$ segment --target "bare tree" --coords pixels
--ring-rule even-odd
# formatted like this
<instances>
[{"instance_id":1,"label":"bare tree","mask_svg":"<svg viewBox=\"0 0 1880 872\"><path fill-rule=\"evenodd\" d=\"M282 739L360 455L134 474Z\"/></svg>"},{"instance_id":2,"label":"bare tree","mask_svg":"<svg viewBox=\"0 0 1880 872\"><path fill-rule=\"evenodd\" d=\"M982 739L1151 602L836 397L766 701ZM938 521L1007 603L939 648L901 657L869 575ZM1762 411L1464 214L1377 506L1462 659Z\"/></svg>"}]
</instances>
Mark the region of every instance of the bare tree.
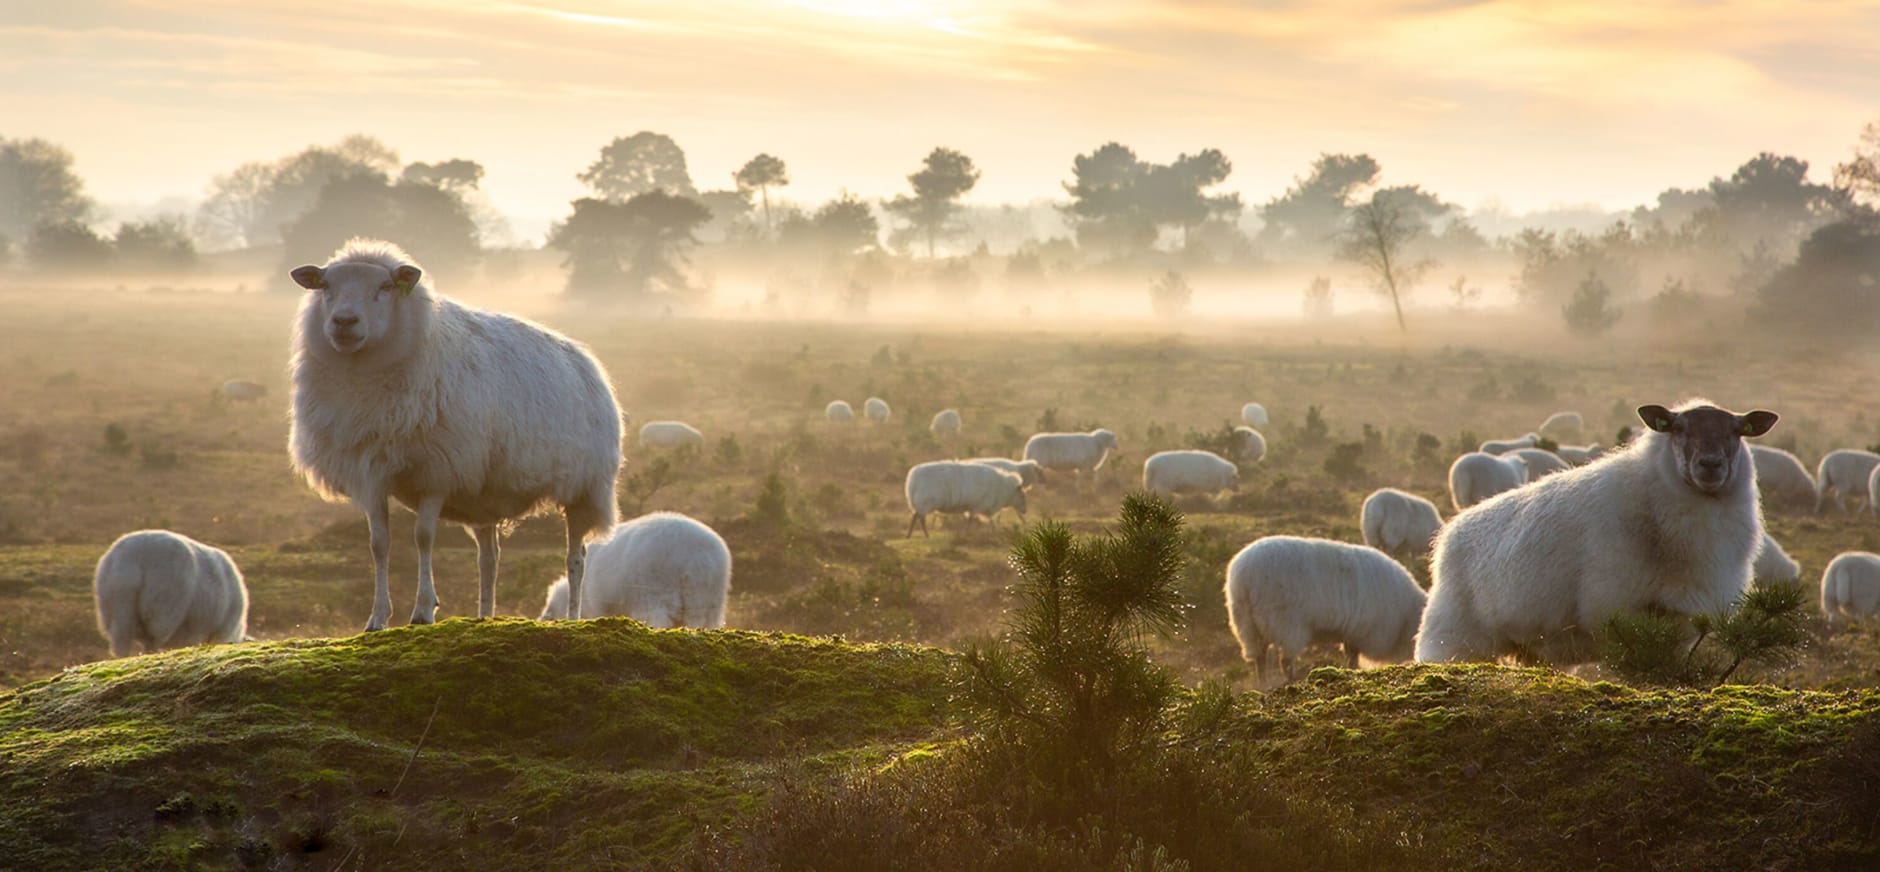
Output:
<instances>
[{"instance_id":1,"label":"bare tree","mask_svg":"<svg viewBox=\"0 0 1880 872\"><path fill-rule=\"evenodd\" d=\"M1363 268L1379 292L1391 297L1400 331L1408 333L1400 300L1435 263L1426 259L1413 261L1408 250L1409 244L1427 230L1419 213L1401 197L1385 196L1389 191L1379 191L1368 201L1351 207L1341 239L1340 253L1344 259Z\"/></svg>"}]
</instances>

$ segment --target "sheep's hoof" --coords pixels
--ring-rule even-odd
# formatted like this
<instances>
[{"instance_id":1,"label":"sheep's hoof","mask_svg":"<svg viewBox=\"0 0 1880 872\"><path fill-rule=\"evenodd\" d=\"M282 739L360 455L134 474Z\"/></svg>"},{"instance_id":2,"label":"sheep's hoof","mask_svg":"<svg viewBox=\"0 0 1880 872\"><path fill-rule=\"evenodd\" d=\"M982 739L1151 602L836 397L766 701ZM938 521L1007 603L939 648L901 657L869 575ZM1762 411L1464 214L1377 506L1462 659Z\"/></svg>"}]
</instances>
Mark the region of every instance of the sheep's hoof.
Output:
<instances>
[{"instance_id":1,"label":"sheep's hoof","mask_svg":"<svg viewBox=\"0 0 1880 872\"><path fill-rule=\"evenodd\" d=\"M369 622L365 628L364 632L376 632L385 629L384 623Z\"/></svg>"},{"instance_id":2,"label":"sheep's hoof","mask_svg":"<svg viewBox=\"0 0 1880 872\"><path fill-rule=\"evenodd\" d=\"M430 625L434 623L434 617L414 613L410 620L410 625Z\"/></svg>"}]
</instances>

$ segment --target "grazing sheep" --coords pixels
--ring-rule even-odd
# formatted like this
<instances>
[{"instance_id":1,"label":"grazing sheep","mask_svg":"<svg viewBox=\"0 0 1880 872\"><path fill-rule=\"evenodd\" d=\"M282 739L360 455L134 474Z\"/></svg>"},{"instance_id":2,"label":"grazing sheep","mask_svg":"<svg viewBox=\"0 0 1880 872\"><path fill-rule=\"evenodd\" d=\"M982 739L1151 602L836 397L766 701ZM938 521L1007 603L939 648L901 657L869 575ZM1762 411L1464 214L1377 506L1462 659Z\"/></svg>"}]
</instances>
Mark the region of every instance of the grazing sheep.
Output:
<instances>
[{"instance_id":1,"label":"grazing sheep","mask_svg":"<svg viewBox=\"0 0 1880 872\"><path fill-rule=\"evenodd\" d=\"M1537 431L1539 435L1559 443L1578 439L1583 435L1584 425L1582 416L1574 411L1552 413L1544 422Z\"/></svg>"},{"instance_id":2,"label":"grazing sheep","mask_svg":"<svg viewBox=\"0 0 1880 872\"><path fill-rule=\"evenodd\" d=\"M1036 433L1027 440L1023 453L1024 459L1034 461L1047 470L1072 472L1076 477L1075 487L1080 486L1084 471L1090 471L1093 489L1096 481L1096 474L1111 452L1119 450L1119 442L1111 431L1101 428L1088 433Z\"/></svg>"},{"instance_id":3,"label":"grazing sheep","mask_svg":"<svg viewBox=\"0 0 1880 872\"><path fill-rule=\"evenodd\" d=\"M829 403L825 409L825 418L832 422L849 422L854 418L852 407L845 401L837 400Z\"/></svg>"},{"instance_id":4,"label":"grazing sheep","mask_svg":"<svg viewBox=\"0 0 1880 872\"><path fill-rule=\"evenodd\" d=\"M1516 439L1508 440L1491 440L1483 442L1478 449L1479 452L1498 456L1518 449L1535 447L1539 441L1539 435L1535 433L1530 433Z\"/></svg>"},{"instance_id":5,"label":"grazing sheep","mask_svg":"<svg viewBox=\"0 0 1880 872\"><path fill-rule=\"evenodd\" d=\"M582 346L546 328L517 318L466 306L434 292L418 266L394 244L354 239L323 266L301 266L291 272L296 282L309 290L301 306L293 338L291 451L295 467L318 493L330 500L349 500L367 515L375 572L375 601L366 630L384 629L389 619L389 499L417 513L418 591L411 623L432 624L438 604L432 577L432 551L439 519L467 526L477 543L480 581L479 616L494 614L500 525L554 505L564 512L571 609L579 613L586 538L612 528L616 516L615 483L621 464L622 417L604 369Z\"/></svg>"},{"instance_id":6,"label":"grazing sheep","mask_svg":"<svg viewBox=\"0 0 1880 872\"><path fill-rule=\"evenodd\" d=\"M907 535L910 539L917 522L924 535L929 535L925 517L934 512L955 512L984 515L989 519L1002 508L1011 507L1023 518L1026 511L1024 483L1019 474L1005 471L984 464L952 461L935 461L916 465L907 472L905 492L911 515Z\"/></svg>"},{"instance_id":7,"label":"grazing sheep","mask_svg":"<svg viewBox=\"0 0 1880 872\"><path fill-rule=\"evenodd\" d=\"M1861 450L1842 449L1828 453L1818 464L1816 476L1816 513L1820 512L1827 492L1834 490L1837 508L1846 511L1846 497L1855 497L1857 511L1869 504L1868 482L1874 469L1880 466L1880 454Z\"/></svg>"},{"instance_id":8,"label":"grazing sheep","mask_svg":"<svg viewBox=\"0 0 1880 872\"><path fill-rule=\"evenodd\" d=\"M1449 469L1449 487L1453 505L1458 510L1463 510L1503 492L1519 488L1529 481L1529 471L1525 462L1518 457L1500 457L1480 452L1473 452L1459 457Z\"/></svg>"},{"instance_id":9,"label":"grazing sheep","mask_svg":"<svg viewBox=\"0 0 1880 872\"><path fill-rule=\"evenodd\" d=\"M1762 541L1753 565L1752 576L1755 582L1781 581L1790 582L1799 581L1801 570L1799 564L1791 558L1777 542L1765 531Z\"/></svg>"},{"instance_id":10,"label":"grazing sheep","mask_svg":"<svg viewBox=\"0 0 1880 872\"><path fill-rule=\"evenodd\" d=\"M129 656L137 644L148 652L198 644L239 642L245 639L248 593L239 570L226 552L166 530L146 530L126 534L114 542L96 566L94 586L98 623L114 657Z\"/></svg>"},{"instance_id":11,"label":"grazing sheep","mask_svg":"<svg viewBox=\"0 0 1880 872\"><path fill-rule=\"evenodd\" d=\"M240 403L256 402L264 398L268 389L263 385L255 382L242 380L230 380L225 382L220 386L217 396L221 399Z\"/></svg>"},{"instance_id":12,"label":"grazing sheep","mask_svg":"<svg viewBox=\"0 0 1880 872\"><path fill-rule=\"evenodd\" d=\"M677 421L651 421L642 426L639 433L639 445L643 448L675 448L687 446L704 446L705 439L701 432L687 424Z\"/></svg>"},{"instance_id":13,"label":"grazing sheep","mask_svg":"<svg viewBox=\"0 0 1880 872\"><path fill-rule=\"evenodd\" d=\"M930 424L930 430L935 437L944 438L955 436L961 431L962 422L960 413L954 409L945 409L935 414Z\"/></svg>"},{"instance_id":14,"label":"grazing sheep","mask_svg":"<svg viewBox=\"0 0 1880 872\"><path fill-rule=\"evenodd\" d=\"M1360 655L1374 662L1402 662L1410 659L1426 596L1403 566L1373 548L1326 540L1283 536L1262 537L1239 552L1228 565L1224 587L1229 623L1247 661L1255 663L1258 680L1265 682L1267 647L1279 646L1279 663L1287 682L1294 679L1294 663L1301 652L1311 643L1337 643L1343 646L1350 669L1358 667Z\"/></svg>"},{"instance_id":15,"label":"grazing sheep","mask_svg":"<svg viewBox=\"0 0 1880 872\"><path fill-rule=\"evenodd\" d=\"M890 418L891 410L887 402L877 397L870 397L864 403L864 415L871 421L877 424L885 424Z\"/></svg>"},{"instance_id":16,"label":"grazing sheep","mask_svg":"<svg viewBox=\"0 0 1880 872\"><path fill-rule=\"evenodd\" d=\"M1259 431L1247 426L1240 426L1233 429L1234 443L1238 457L1244 462L1257 463L1264 459L1267 448L1265 438Z\"/></svg>"},{"instance_id":17,"label":"grazing sheep","mask_svg":"<svg viewBox=\"0 0 1880 872\"><path fill-rule=\"evenodd\" d=\"M1417 644L1418 661L1492 660L1507 655L1553 663L1576 663L1592 657L1609 620L1616 614L1654 609L1681 615L1723 615L1748 587L1763 533L1752 465L1742 439L1766 434L1778 417L1769 411L1734 414L1701 400L1689 400L1675 410L1648 404L1637 411L1648 428L1624 449L1590 465L1563 472L1489 500L1452 518L1438 537L1432 566L1434 583Z\"/></svg>"},{"instance_id":18,"label":"grazing sheep","mask_svg":"<svg viewBox=\"0 0 1880 872\"><path fill-rule=\"evenodd\" d=\"M714 629L723 627L727 597L732 575L732 554L723 539L710 527L681 513L655 512L621 524L589 547L587 573L579 616L571 616L568 604L568 584L565 576L549 586L540 620L613 616L629 616L656 628L684 627Z\"/></svg>"},{"instance_id":19,"label":"grazing sheep","mask_svg":"<svg viewBox=\"0 0 1880 872\"><path fill-rule=\"evenodd\" d=\"M1530 481L1539 479L1548 475L1571 468L1568 462L1556 454L1539 448L1515 449L1504 456L1518 457L1527 467Z\"/></svg>"},{"instance_id":20,"label":"grazing sheep","mask_svg":"<svg viewBox=\"0 0 1880 872\"><path fill-rule=\"evenodd\" d=\"M1598 443L1583 446L1561 445L1553 452L1562 459L1574 466L1583 466L1602 456L1606 453L1606 449Z\"/></svg>"},{"instance_id":21,"label":"grazing sheep","mask_svg":"<svg viewBox=\"0 0 1880 872\"><path fill-rule=\"evenodd\" d=\"M1045 482L1044 468L1034 461L1018 461L1007 458L989 457L968 459L964 462L984 465L1020 475L1024 486L1028 488Z\"/></svg>"},{"instance_id":22,"label":"grazing sheep","mask_svg":"<svg viewBox=\"0 0 1880 872\"><path fill-rule=\"evenodd\" d=\"M1262 404L1255 402L1243 405L1241 416L1244 423L1256 428L1266 428L1269 423L1269 417L1267 411Z\"/></svg>"},{"instance_id":23,"label":"grazing sheep","mask_svg":"<svg viewBox=\"0 0 1880 872\"><path fill-rule=\"evenodd\" d=\"M1780 449L1761 445L1751 445L1749 448L1756 474L1757 484L1765 510L1772 507L1799 510L1804 510L1817 499L1816 482L1803 463L1793 454Z\"/></svg>"},{"instance_id":24,"label":"grazing sheep","mask_svg":"<svg viewBox=\"0 0 1880 872\"><path fill-rule=\"evenodd\" d=\"M1380 488L1367 497L1361 508L1361 527L1366 545L1393 555L1415 556L1428 553L1433 539L1443 524L1437 505L1427 499L1395 488Z\"/></svg>"},{"instance_id":25,"label":"grazing sheep","mask_svg":"<svg viewBox=\"0 0 1880 872\"><path fill-rule=\"evenodd\" d=\"M1821 583L1821 609L1830 626L1838 625L1849 619L1880 614L1880 556L1869 552L1844 552L1834 557L1824 572Z\"/></svg>"},{"instance_id":26,"label":"grazing sheep","mask_svg":"<svg viewBox=\"0 0 1880 872\"><path fill-rule=\"evenodd\" d=\"M1155 453L1145 460L1143 468L1143 488L1164 497L1187 493L1216 494L1223 490L1238 492L1238 469L1234 464L1211 452L1199 450L1174 450Z\"/></svg>"}]
</instances>

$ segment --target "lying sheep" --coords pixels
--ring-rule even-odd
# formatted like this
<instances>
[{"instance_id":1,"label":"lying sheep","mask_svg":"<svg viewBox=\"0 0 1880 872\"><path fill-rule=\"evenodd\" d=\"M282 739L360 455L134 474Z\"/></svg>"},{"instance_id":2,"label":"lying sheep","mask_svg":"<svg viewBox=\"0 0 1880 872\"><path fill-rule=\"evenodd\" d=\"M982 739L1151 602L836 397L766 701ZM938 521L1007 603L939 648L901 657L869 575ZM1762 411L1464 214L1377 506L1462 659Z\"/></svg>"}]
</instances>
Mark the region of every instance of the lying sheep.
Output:
<instances>
[{"instance_id":1,"label":"lying sheep","mask_svg":"<svg viewBox=\"0 0 1880 872\"><path fill-rule=\"evenodd\" d=\"M854 418L852 407L846 401L836 400L829 403L825 409L826 420L833 422L849 422Z\"/></svg>"},{"instance_id":2,"label":"lying sheep","mask_svg":"<svg viewBox=\"0 0 1880 872\"><path fill-rule=\"evenodd\" d=\"M675 448L687 446L703 447L705 439L701 432L687 424L679 421L651 421L642 426L639 435L639 445L643 448Z\"/></svg>"},{"instance_id":3,"label":"lying sheep","mask_svg":"<svg viewBox=\"0 0 1880 872\"><path fill-rule=\"evenodd\" d=\"M1798 563L1792 559L1776 541L1765 532L1752 569L1753 582L1760 583L1776 581L1793 582L1799 581L1801 569Z\"/></svg>"},{"instance_id":4,"label":"lying sheep","mask_svg":"<svg viewBox=\"0 0 1880 872\"><path fill-rule=\"evenodd\" d=\"M1537 480L1548 475L1571 468L1568 462L1554 453L1538 448L1528 448L1511 451L1503 458L1512 456L1520 459L1527 468L1529 480Z\"/></svg>"},{"instance_id":5,"label":"lying sheep","mask_svg":"<svg viewBox=\"0 0 1880 872\"><path fill-rule=\"evenodd\" d=\"M864 417L877 424L885 424L890 418L891 410L887 402L877 397L870 397L864 402Z\"/></svg>"},{"instance_id":6,"label":"lying sheep","mask_svg":"<svg viewBox=\"0 0 1880 872\"><path fill-rule=\"evenodd\" d=\"M1022 519L1026 511L1024 483L1019 474L998 469L984 464L953 461L935 461L916 465L906 474L905 493L911 514L907 535L910 539L917 523L924 535L929 535L925 517L934 512L976 514L991 518L1004 508L1013 508Z\"/></svg>"},{"instance_id":7,"label":"lying sheep","mask_svg":"<svg viewBox=\"0 0 1880 872\"><path fill-rule=\"evenodd\" d=\"M1537 431L1539 435L1559 443L1581 438L1584 428L1582 416L1576 411L1556 412L1547 418Z\"/></svg>"},{"instance_id":8,"label":"lying sheep","mask_svg":"<svg viewBox=\"0 0 1880 872\"><path fill-rule=\"evenodd\" d=\"M1096 471L1100 468L1111 452L1118 450L1119 444L1115 435L1107 429L1098 429L1088 433L1036 433L1028 439L1023 452L1024 459L1034 461L1048 471L1071 471L1076 477L1076 485L1081 485L1084 471L1090 471L1093 489L1096 482Z\"/></svg>"},{"instance_id":9,"label":"lying sheep","mask_svg":"<svg viewBox=\"0 0 1880 872\"><path fill-rule=\"evenodd\" d=\"M930 424L930 430L933 435L940 438L947 438L958 435L961 429L962 422L960 413L954 409L945 409L935 414Z\"/></svg>"},{"instance_id":10,"label":"lying sheep","mask_svg":"<svg viewBox=\"0 0 1880 872\"><path fill-rule=\"evenodd\" d=\"M1773 507L1800 510L1805 509L1817 500L1816 481L1796 456L1781 449L1760 445L1749 446L1756 475L1757 486L1765 509Z\"/></svg>"},{"instance_id":11,"label":"lying sheep","mask_svg":"<svg viewBox=\"0 0 1880 872\"><path fill-rule=\"evenodd\" d=\"M145 530L128 534L115 541L95 567L94 592L99 627L115 657L129 656L139 644L146 653L192 645L244 641L249 597L240 571L226 552L166 530Z\"/></svg>"},{"instance_id":12,"label":"lying sheep","mask_svg":"<svg viewBox=\"0 0 1880 872\"><path fill-rule=\"evenodd\" d=\"M1263 460L1267 450L1266 441L1263 435L1252 427L1240 426L1233 429L1235 451L1240 460L1250 463L1257 463Z\"/></svg>"},{"instance_id":13,"label":"lying sheep","mask_svg":"<svg viewBox=\"0 0 1880 872\"><path fill-rule=\"evenodd\" d=\"M1554 453L1562 459L1574 466L1583 466L1602 456L1606 453L1606 449L1596 442L1585 446L1563 445L1558 446Z\"/></svg>"},{"instance_id":14,"label":"lying sheep","mask_svg":"<svg viewBox=\"0 0 1880 872\"><path fill-rule=\"evenodd\" d=\"M267 390L264 385L252 381L238 380L230 380L224 382L220 387L217 395L219 399L241 403L256 402L266 397Z\"/></svg>"},{"instance_id":15,"label":"lying sheep","mask_svg":"<svg viewBox=\"0 0 1880 872\"><path fill-rule=\"evenodd\" d=\"M580 615L570 616L567 578L561 578L549 586L540 620L612 616L628 616L656 628L684 627L714 629L723 627L732 571L732 554L723 539L707 525L682 514L658 511L619 525L609 535L591 544Z\"/></svg>"},{"instance_id":16,"label":"lying sheep","mask_svg":"<svg viewBox=\"0 0 1880 872\"><path fill-rule=\"evenodd\" d=\"M1228 564L1224 589L1229 623L1246 660L1255 664L1257 679L1265 683L1267 647L1279 647L1279 664L1287 681L1293 681L1295 660L1310 643L1331 641L1343 645L1348 667L1357 668L1360 656L1375 662L1402 662L1410 658L1426 596L1403 566L1373 548L1326 540L1274 535L1258 540L1241 550Z\"/></svg>"},{"instance_id":17,"label":"lying sheep","mask_svg":"<svg viewBox=\"0 0 1880 872\"><path fill-rule=\"evenodd\" d=\"M1428 553L1433 539L1443 523L1436 505L1427 499L1395 488L1380 488L1367 497L1361 508L1361 527L1366 545L1393 555L1416 556Z\"/></svg>"},{"instance_id":18,"label":"lying sheep","mask_svg":"<svg viewBox=\"0 0 1880 872\"><path fill-rule=\"evenodd\" d=\"M1211 452L1199 450L1174 450L1155 453L1145 460L1143 468L1143 489L1165 497L1188 493L1213 495L1225 490L1238 492L1238 469L1234 464Z\"/></svg>"},{"instance_id":19,"label":"lying sheep","mask_svg":"<svg viewBox=\"0 0 1880 872\"><path fill-rule=\"evenodd\" d=\"M1830 626L1836 626L1849 619L1872 616L1880 613L1880 556L1869 552L1844 552L1834 557L1824 572L1821 583L1821 609Z\"/></svg>"},{"instance_id":20,"label":"lying sheep","mask_svg":"<svg viewBox=\"0 0 1880 872\"><path fill-rule=\"evenodd\" d=\"M1535 433L1530 433L1516 439L1510 440L1491 440L1483 442L1477 452L1498 456L1522 448L1530 448L1537 445L1540 437Z\"/></svg>"},{"instance_id":21,"label":"lying sheep","mask_svg":"<svg viewBox=\"0 0 1880 872\"><path fill-rule=\"evenodd\" d=\"M1449 469L1449 487L1453 505L1458 510L1463 510L1503 492L1519 488L1529 481L1529 469L1520 457L1500 457L1480 452L1473 452L1459 457Z\"/></svg>"},{"instance_id":22,"label":"lying sheep","mask_svg":"<svg viewBox=\"0 0 1880 872\"><path fill-rule=\"evenodd\" d=\"M1255 402L1243 405L1241 416L1244 423L1255 428L1266 428L1269 423L1269 417L1267 411L1262 404Z\"/></svg>"},{"instance_id":23,"label":"lying sheep","mask_svg":"<svg viewBox=\"0 0 1880 872\"><path fill-rule=\"evenodd\" d=\"M1020 475L1023 485L1027 488L1045 483L1045 471L1036 461L1019 461L997 457L970 458L964 462L984 465Z\"/></svg>"},{"instance_id":24,"label":"lying sheep","mask_svg":"<svg viewBox=\"0 0 1880 872\"><path fill-rule=\"evenodd\" d=\"M1861 450L1842 449L1833 451L1823 457L1818 465L1816 475L1816 513L1820 512L1827 493L1831 490L1835 493L1836 506L1846 512L1846 498L1855 497L1857 511L1869 505L1868 483L1874 469L1880 466L1880 454Z\"/></svg>"},{"instance_id":25,"label":"lying sheep","mask_svg":"<svg viewBox=\"0 0 1880 872\"><path fill-rule=\"evenodd\" d=\"M412 258L390 243L354 239L325 265L294 268L292 278L307 290L293 338L291 451L296 469L328 500L349 500L367 515L375 572L375 600L367 631L383 629L389 620L389 501L394 499L417 513L418 591L411 623L432 624L438 604L432 576L432 551L439 519L465 525L478 543L481 618L494 614L500 526L554 505L564 513L571 608L578 614L587 537L613 528L616 515L615 482L621 466L622 416L605 372L586 348L547 328L513 317L466 306L435 293Z\"/></svg>"},{"instance_id":26,"label":"lying sheep","mask_svg":"<svg viewBox=\"0 0 1880 872\"><path fill-rule=\"evenodd\" d=\"M1593 656L1608 621L1616 614L1653 609L1680 615L1723 615L1748 587L1763 532L1750 457L1741 439L1766 434L1778 418L1765 410L1738 415L1693 399L1674 410L1651 404L1637 410L1647 429L1621 452L1491 499L1452 518L1438 537L1432 566L1434 583L1417 644L1418 661L1492 660L1506 655L1553 663L1578 663Z\"/></svg>"}]
</instances>

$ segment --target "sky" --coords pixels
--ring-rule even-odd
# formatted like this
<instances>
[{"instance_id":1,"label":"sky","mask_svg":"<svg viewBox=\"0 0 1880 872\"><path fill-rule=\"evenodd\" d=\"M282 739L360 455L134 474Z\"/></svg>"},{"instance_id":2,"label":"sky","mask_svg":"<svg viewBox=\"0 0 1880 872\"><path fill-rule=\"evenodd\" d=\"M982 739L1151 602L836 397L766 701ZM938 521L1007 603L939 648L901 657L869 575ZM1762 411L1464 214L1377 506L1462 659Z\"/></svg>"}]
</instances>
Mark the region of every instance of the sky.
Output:
<instances>
[{"instance_id":1,"label":"sky","mask_svg":"<svg viewBox=\"0 0 1880 872\"><path fill-rule=\"evenodd\" d=\"M574 178L612 138L652 129L680 143L701 190L729 186L730 173L758 151L782 156L793 180L784 197L816 203L844 189L872 198L896 193L927 152L940 144L967 152L983 171L971 202L1014 202L1060 196L1074 156L1114 139L1159 162L1212 146L1235 162L1225 188L1256 205L1282 192L1320 152L1368 152L1382 163L1386 184L1416 183L1466 207L1492 202L1517 211L1580 203L1619 209L1650 202L1660 189L1701 185L1764 150L1806 158L1818 180L1848 155L1863 124L1880 118L1880 1L1795 3L1764 0L1652 3L1490 2L1238 2L1114 0L665 0L0 0L0 137L46 137L70 149L93 197L110 204L199 197L216 174L360 132L383 139L407 161L468 157L484 164L487 196L526 226L557 218L584 189Z\"/></svg>"}]
</instances>

